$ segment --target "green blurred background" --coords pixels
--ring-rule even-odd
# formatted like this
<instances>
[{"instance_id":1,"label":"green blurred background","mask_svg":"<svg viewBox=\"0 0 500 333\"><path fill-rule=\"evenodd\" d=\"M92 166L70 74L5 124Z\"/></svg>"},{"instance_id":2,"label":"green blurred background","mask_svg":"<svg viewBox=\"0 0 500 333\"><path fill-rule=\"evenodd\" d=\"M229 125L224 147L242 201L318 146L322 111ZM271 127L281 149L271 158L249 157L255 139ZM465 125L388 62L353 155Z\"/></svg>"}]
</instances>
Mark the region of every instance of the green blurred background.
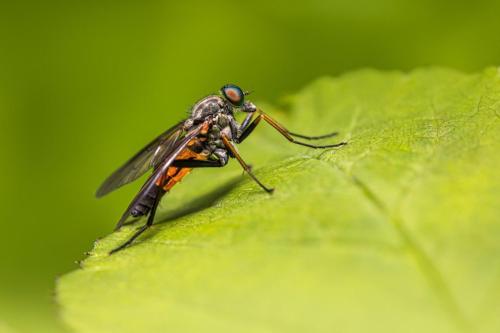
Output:
<instances>
[{"instance_id":1,"label":"green blurred background","mask_svg":"<svg viewBox=\"0 0 500 333\"><path fill-rule=\"evenodd\" d=\"M225 82L233 82L255 91L253 99L275 102L319 76L332 75L364 67L407 70L420 66L440 65L472 72L500 62L500 2L479 0L467 2L422 0L344 1L313 1L305 2L275 1L228 2L218 1L87 1L1 2L0 7L0 59L1 199L2 205L0 255L0 332L56 332L65 330L58 321L52 293L56 277L77 267L75 260L81 259L95 239L110 232L122 211L139 185L131 186L101 201L94 199L93 193L105 176L151 138L181 118L196 99L216 90Z\"/></svg>"}]
</instances>

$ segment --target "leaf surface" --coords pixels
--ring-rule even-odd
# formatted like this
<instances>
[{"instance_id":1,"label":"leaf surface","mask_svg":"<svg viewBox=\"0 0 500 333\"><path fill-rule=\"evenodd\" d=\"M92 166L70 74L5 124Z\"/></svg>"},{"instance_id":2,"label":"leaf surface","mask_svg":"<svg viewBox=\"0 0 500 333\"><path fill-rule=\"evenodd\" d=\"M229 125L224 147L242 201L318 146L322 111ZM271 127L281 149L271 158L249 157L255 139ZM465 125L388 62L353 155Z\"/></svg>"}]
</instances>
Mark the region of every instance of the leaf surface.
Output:
<instances>
[{"instance_id":1,"label":"leaf surface","mask_svg":"<svg viewBox=\"0 0 500 333\"><path fill-rule=\"evenodd\" d=\"M247 177L243 177L234 160L228 169L196 170L164 199L158 223L131 247L110 257L107 252L127 239L139 224L131 225L100 240L79 269L64 276L58 281L57 294L64 320L77 332L435 332L498 332L500 328L500 192L500 72L495 67L473 75L435 68L404 73L363 70L335 78L319 79L295 95L286 98L286 107L264 107L270 114L293 131L317 135L337 129L341 133L338 140L349 140L344 148L320 151L294 146L263 124L238 150L253 165L256 175L266 184L277 189L271 197Z\"/></svg>"}]
</instances>

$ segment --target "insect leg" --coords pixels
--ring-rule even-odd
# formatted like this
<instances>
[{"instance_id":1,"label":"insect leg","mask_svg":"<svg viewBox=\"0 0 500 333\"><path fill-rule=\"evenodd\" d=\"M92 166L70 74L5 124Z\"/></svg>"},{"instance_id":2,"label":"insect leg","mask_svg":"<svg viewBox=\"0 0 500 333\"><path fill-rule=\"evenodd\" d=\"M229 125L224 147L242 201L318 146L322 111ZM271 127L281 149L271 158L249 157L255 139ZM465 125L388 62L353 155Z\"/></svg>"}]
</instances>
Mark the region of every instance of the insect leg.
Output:
<instances>
[{"instance_id":1,"label":"insect leg","mask_svg":"<svg viewBox=\"0 0 500 333\"><path fill-rule=\"evenodd\" d=\"M211 160L177 160L173 162L172 166L180 168L197 168L216 167L221 167L225 165L219 161Z\"/></svg>"},{"instance_id":2,"label":"insect leg","mask_svg":"<svg viewBox=\"0 0 500 333\"><path fill-rule=\"evenodd\" d=\"M301 137L312 140L328 137L336 135L333 133L322 136L316 137L308 137L298 134L289 132L286 128L277 122L266 114L259 110L259 115L243 130L241 134L238 138L238 142L242 142L255 128L262 119L264 120L274 128L288 140L292 143L305 146L312 148L326 148L339 147L348 143L342 142L336 144L322 145L314 145L296 140L293 136Z\"/></svg>"},{"instance_id":3,"label":"insect leg","mask_svg":"<svg viewBox=\"0 0 500 333\"><path fill-rule=\"evenodd\" d=\"M250 122L253 117L253 111L252 113L248 113L247 115L241 124L240 128L244 129L244 128L248 127L247 126Z\"/></svg>"},{"instance_id":4,"label":"insect leg","mask_svg":"<svg viewBox=\"0 0 500 333\"><path fill-rule=\"evenodd\" d=\"M148 219L146 223L146 224L141 227L133 234L131 238L121 245L113 249L109 252L110 255L119 251L130 245L130 244L153 224L154 219L157 207L163 195L158 195L156 198L154 203L149 213Z\"/></svg>"},{"instance_id":5,"label":"insect leg","mask_svg":"<svg viewBox=\"0 0 500 333\"><path fill-rule=\"evenodd\" d=\"M273 188L269 188L267 187L259 181L257 177L255 176L251 170L250 166L246 164L246 163L239 154L235 147L233 145L225 135L221 135L222 140L227 149L231 150L230 151L233 155L238 161L242 167L250 176L253 180L259 184L259 186L267 192L271 194L274 190Z\"/></svg>"},{"instance_id":6,"label":"insect leg","mask_svg":"<svg viewBox=\"0 0 500 333\"><path fill-rule=\"evenodd\" d=\"M338 135L338 132L334 132L318 136L308 136L296 133L290 132L287 133L293 136L301 138L308 140L317 140L332 137Z\"/></svg>"}]
</instances>

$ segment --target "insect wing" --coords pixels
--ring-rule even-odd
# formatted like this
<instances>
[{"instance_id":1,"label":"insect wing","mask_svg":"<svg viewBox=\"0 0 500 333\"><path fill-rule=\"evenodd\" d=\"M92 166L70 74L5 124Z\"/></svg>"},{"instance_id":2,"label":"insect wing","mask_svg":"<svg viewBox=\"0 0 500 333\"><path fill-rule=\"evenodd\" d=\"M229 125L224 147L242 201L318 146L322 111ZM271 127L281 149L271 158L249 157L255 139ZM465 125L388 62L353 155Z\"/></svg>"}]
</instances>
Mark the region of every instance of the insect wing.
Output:
<instances>
[{"instance_id":1,"label":"insect wing","mask_svg":"<svg viewBox=\"0 0 500 333\"><path fill-rule=\"evenodd\" d=\"M129 216L131 211L137 203L141 201L143 197L149 193L163 174L167 171L168 167L174 162L176 158L193 138L197 136L202 128L203 124L201 124L190 131L181 139L177 140L175 147L169 154L165 156L164 160L156 167L154 172L148 179L139 192L135 197L126 210L122 216L116 227L117 230L122 226L125 221Z\"/></svg>"},{"instance_id":2,"label":"insect wing","mask_svg":"<svg viewBox=\"0 0 500 333\"><path fill-rule=\"evenodd\" d=\"M124 185L133 181L140 177L152 167L154 167L159 155L165 156L175 145L182 134L182 128L183 122L180 122L163 133L156 138L142 149L106 179L99 188L96 193L96 197L101 197Z\"/></svg>"}]
</instances>

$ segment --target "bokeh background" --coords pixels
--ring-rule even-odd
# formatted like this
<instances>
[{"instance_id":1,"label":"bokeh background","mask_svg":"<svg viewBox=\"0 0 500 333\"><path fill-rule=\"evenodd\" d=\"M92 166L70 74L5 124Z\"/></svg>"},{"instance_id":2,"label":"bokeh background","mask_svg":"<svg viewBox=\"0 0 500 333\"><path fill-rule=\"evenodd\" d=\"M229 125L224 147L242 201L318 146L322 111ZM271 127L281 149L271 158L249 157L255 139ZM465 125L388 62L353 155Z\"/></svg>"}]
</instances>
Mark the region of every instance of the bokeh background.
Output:
<instances>
[{"instance_id":1,"label":"bokeh background","mask_svg":"<svg viewBox=\"0 0 500 333\"><path fill-rule=\"evenodd\" d=\"M64 327L59 323L52 293L56 277L77 267L75 263L99 236L107 234L139 185L126 188L100 202L92 197L96 188L106 175L144 143L181 118L196 99L216 90L227 81L254 90L255 99L277 104L281 96L296 90L319 76L339 74L350 70L367 67L392 70L409 70L416 67L435 65L455 68L469 72L500 63L500 2L479 0L471 1L399 0L275 1L102 1L3 1L0 5L0 197L0 332L65 332Z\"/></svg>"}]
</instances>

